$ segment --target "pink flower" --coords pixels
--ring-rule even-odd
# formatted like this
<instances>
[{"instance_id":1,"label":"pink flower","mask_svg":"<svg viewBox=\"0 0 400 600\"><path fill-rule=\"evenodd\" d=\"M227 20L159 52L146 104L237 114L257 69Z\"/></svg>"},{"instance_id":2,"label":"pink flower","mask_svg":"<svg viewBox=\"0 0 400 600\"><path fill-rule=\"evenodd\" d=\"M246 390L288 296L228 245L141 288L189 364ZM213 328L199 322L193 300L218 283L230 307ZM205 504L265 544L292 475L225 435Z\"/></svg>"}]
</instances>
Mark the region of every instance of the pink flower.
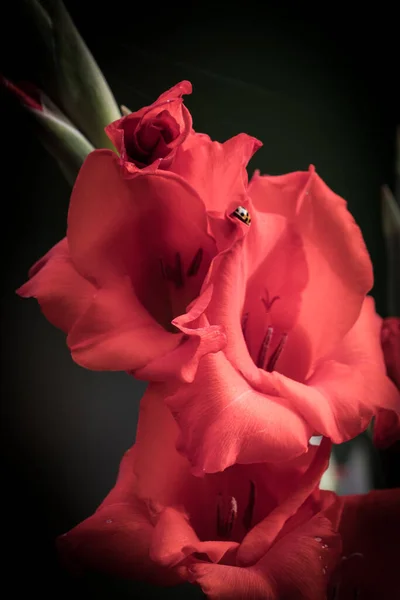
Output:
<instances>
[{"instance_id":1,"label":"pink flower","mask_svg":"<svg viewBox=\"0 0 400 600\"><path fill-rule=\"evenodd\" d=\"M380 407L400 407L400 395L386 375L380 340L381 320L375 311L373 299L365 296L372 283L371 264L360 232L341 198L334 194L310 167L309 173L300 172L278 177L255 177L250 184L245 207L251 215L251 225L240 224L242 231L233 230L226 216L232 212L234 204L210 210L211 228L215 236L219 253L214 259L202 289L212 287L214 293L202 316L209 324L223 326L228 344L219 352L202 357L193 383L179 387L166 399L180 427L179 449L187 455L197 474L221 471L231 464L286 459L306 451L309 436L322 435L337 443L353 438L365 429ZM214 441L219 435L222 441L216 450ZM294 431L297 437L297 451L294 455ZM207 181L204 177L198 168L198 178ZM289 423L287 409L292 412ZM285 446L290 440L292 448Z\"/></svg>"},{"instance_id":2,"label":"pink flower","mask_svg":"<svg viewBox=\"0 0 400 600\"><path fill-rule=\"evenodd\" d=\"M273 464L234 466L223 473L197 478L190 473L190 464L175 451L177 427L159 394L161 386L152 384L142 401L136 444L123 458L117 484L93 515L59 539L59 549L66 565L79 572L86 569L99 570L117 576L141 579L164 585L187 580L200 585L209 598L236 600L292 597L307 600L325 599L327 582L340 552L340 538L335 532L341 504L331 492L319 492L316 487L328 462L330 447L328 440L300 460L279 466Z\"/></svg>"},{"instance_id":3,"label":"pink flower","mask_svg":"<svg viewBox=\"0 0 400 600\"><path fill-rule=\"evenodd\" d=\"M309 451L309 437L322 435L339 444L363 431L380 408L399 410L400 395L386 374L380 340L381 321L367 293L372 285L372 266L360 231L342 199L329 189L313 169L277 177L254 176L248 185L246 164L261 143L243 133L221 144L194 133L176 148L168 168L126 170L126 163L108 150L95 151L86 159L74 187L69 211L67 236L31 269L30 279L18 292L25 297L36 296L48 319L68 333L67 342L75 361L90 369L127 370L143 380L167 382L163 393L180 429L178 449L188 457L195 474L219 472L234 464L290 460Z\"/></svg>"},{"instance_id":4,"label":"pink flower","mask_svg":"<svg viewBox=\"0 0 400 600\"><path fill-rule=\"evenodd\" d=\"M67 341L75 361L85 367L97 370L126 370L141 378L162 380L177 375L187 381L192 380L200 357L205 353L217 351L225 344L226 338L220 326L196 326L213 292L210 286L202 293L201 288L211 262L217 251L215 239L210 232L205 204L196 189L196 172L189 180L173 172L159 169L153 172L138 169L133 173L128 173L113 151L98 150L91 153L82 167L73 190L69 209L67 237L62 240L31 268L29 281L18 290L20 296L37 298L46 317L68 334ZM259 143L253 138L241 135L223 144L213 143L204 136L198 137L205 146L204 162L208 160L207 151L214 153L213 175L221 197L228 199L232 190L245 194L245 165ZM194 299L197 305L187 310Z\"/></svg>"}]
</instances>

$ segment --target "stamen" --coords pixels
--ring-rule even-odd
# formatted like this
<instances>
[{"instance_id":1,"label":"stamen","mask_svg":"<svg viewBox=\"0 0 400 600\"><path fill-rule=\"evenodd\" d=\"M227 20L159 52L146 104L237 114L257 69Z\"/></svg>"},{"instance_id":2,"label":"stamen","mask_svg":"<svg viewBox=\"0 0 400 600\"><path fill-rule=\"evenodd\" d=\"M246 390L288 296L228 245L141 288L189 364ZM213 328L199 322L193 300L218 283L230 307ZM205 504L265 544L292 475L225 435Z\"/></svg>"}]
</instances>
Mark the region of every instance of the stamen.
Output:
<instances>
[{"instance_id":1,"label":"stamen","mask_svg":"<svg viewBox=\"0 0 400 600\"><path fill-rule=\"evenodd\" d=\"M284 334L275 350L271 356L268 362L266 370L269 372L273 371L281 353L286 342L287 338L287 334Z\"/></svg>"},{"instance_id":2,"label":"stamen","mask_svg":"<svg viewBox=\"0 0 400 600\"><path fill-rule=\"evenodd\" d=\"M231 504L228 521L227 524L227 535L230 536L235 522L237 517L238 508L236 499L233 497L231 497Z\"/></svg>"},{"instance_id":3,"label":"stamen","mask_svg":"<svg viewBox=\"0 0 400 600\"><path fill-rule=\"evenodd\" d=\"M176 275L175 283L176 287L182 287L184 283L184 280L182 266L181 257L179 252L177 252L176 255L175 261L176 267L175 271Z\"/></svg>"},{"instance_id":4,"label":"stamen","mask_svg":"<svg viewBox=\"0 0 400 600\"><path fill-rule=\"evenodd\" d=\"M261 298L262 301L265 307L267 312L268 312L271 310L272 306L276 300L280 299L280 296L274 296L271 300L270 302L269 298L269 294L267 291L267 298Z\"/></svg>"},{"instance_id":5,"label":"stamen","mask_svg":"<svg viewBox=\"0 0 400 600\"><path fill-rule=\"evenodd\" d=\"M257 362L257 366L262 369L265 369L265 364L266 358L273 333L273 328L269 326L260 349Z\"/></svg>"},{"instance_id":6,"label":"stamen","mask_svg":"<svg viewBox=\"0 0 400 600\"><path fill-rule=\"evenodd\" d=\"M202 261L203 255L203 250L204 249L200 248L199 249L195 255L187 271L187 275L188 277L193 276L195 276L199 270Z\"/></svg>"},{"instance_id":7,"label":"stamen","mask_svg":"<svg viewBox=\"0 0 400 600\"><path fill-rule=\"evenodd\" d=\"M229 538L232 532L233 527L237 517L237 502L234 497L230 497L229 505L227 505L223 498L219 493L217 503L217 533L219 537Z\"/></svg>"},{"instance_id":8,"label":"stamen","mask_svg":"<svg viewBox=\"0 0 400 600\"><path fill-rule=\"evenodd\" d=\"M169 265L164 265L162 258L160 260L163 277L164 277L168 280L173 282L177 288L181 288L184 284L184 280L180 253L178 251L175 258L175 267L173 268Z\"/></svg>"},{"instance_id":9,"label":"stamen","mask_svg":"<svg viewBox=\"0 0 400 600\"><path fill-rule=\"evenodd\" d=\"M253 481L250 481L250 489L248 503L242 519L243 524L247 531L250 530L253 514L255 502L255 485Z\"/></svg>"}]
</instances>

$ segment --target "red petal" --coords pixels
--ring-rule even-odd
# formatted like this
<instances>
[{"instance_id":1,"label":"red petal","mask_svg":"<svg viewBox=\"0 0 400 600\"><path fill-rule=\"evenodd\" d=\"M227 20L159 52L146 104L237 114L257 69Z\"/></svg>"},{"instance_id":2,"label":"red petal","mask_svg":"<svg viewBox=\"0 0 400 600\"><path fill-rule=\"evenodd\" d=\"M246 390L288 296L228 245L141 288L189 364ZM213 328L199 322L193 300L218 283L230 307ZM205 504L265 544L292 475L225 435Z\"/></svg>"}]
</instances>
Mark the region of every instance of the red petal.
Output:
<instances>
[{"instance_id":1,"label":"red petal","mask_svg":"<svg viewBox=\"0 0 400 600\"><path fill-rule=\"evenodd\" d=\"M95 287L77 272L70 258L67 239L64 238L33 266L30 271L30 279L16 291L23 298L35 297L38 301L45 316L52 324L68 333L82 314L85 312L96 292Z\"/></svg>"},{"instance_id":2,"label":"red petal","mask_svg":"<svg viewBox=\"0 0 400 600\"><path fill-rule=\"evenodd\" d=\"M206 282L211 281L214 286L213 298L206 311L210 324L222 324L227 336L226 356L235 367L255 386L260 383L261 374L255 363L268 327L272 324L277 333L290 333L288 340L288 356L293 359L293 347L296 355L295 360L283 362L286 367L286 372L294 372L308 367L308 356L306 344L300 344L307 336L293 336L293 326L296 321L301 300L301 293L307 281L307 267L305 263L301 242L285 218L278 215L256 215L246 236L239 239L214 259ZM270 299L278 295L280 297L267 312L263 301L268 293ZM246 312L249 316L244 337L242 331L242 317Z\"/></svg>"},{"instance_id":3,"label":"red petal","mask_svg":"<svg viewBox=\"0 0 400 600\"><path fill-rule=\"evenodd\" d=\"M175 393L166 399L180 427L179 449L188 457L196 474L211 473L223 470L235 463L248 463L287 460L306 452L311 431L297 414L279 403L279 399L256 392L232 366L221 351L215 354L202 357L195 380L192 384L182 385Z\"/></svg>"},{"instance_id":4,"label":"red petal","mask_svg":"<svg viewBox=\"0 0 400 600\"><path fill-rule=\"evenodd\" d=\"M307 422L320 434L327 436L335 443L340 443L354 437L366 429L372 417L381 407L400 411L400 394L386 375L382 352L380 345L380 319L376 314L372 298L366 297L358 320L333 353L317 367L313 375L303 384L288 379L278 373L271 374L271 379L282 396L291 400Z\"/></svg>"},{"instance_id":5,"label":"red petal","mask_svg":"<svg viewBox=\"0 0 400 600\"><path fill-rule=\"evenodd\" d=\"M180 504L185 500L185 490L193 480L193 486L196 487L197 483L202 484L201 480L194 479L190 474L190 464L175 450L178 428L164 401L166 386L161 384L151 384L147 389L141 401L135 448L137 458L135 462L135 472L137 476L136 485L137 494L144 498L151 498L164 506Z\"/></svg>"},{"instance_id":6,"label":"red petal","mask_svg":"<svg viewBox=\"0 0 400 600\"><path fill-rule=\"evenodd\" d=\"M180 578L177 572L171 569L167 569L155 563L150 557L149 551L153 533L153 527L150 522L146 505L139 500L131 499L129 503L123 504L111 504L99 508L94 515L84 521L66 534L58 538L58 549L66 567L78 573L87 570L91 570L124 578L143 580L164 585L179 583Z\"/></svg>"},{"instance_id":7,"label":"red petal","mask_svg":"<svg viewBox=\"0 0 400 600\"><path fill-rule=\"evenodd\" d=\"M205 354L217 352L226 345L226 336L220 326L210 326L203 314L209 303L213 293L213 286L209 285L205 290L195 301L186 313L174 319L172 323L183 333L189 337L171 353L156 358L143 368L134 373L137 378L153 381L162 381L167 379L169 374L174 371L184 381L190 383L194 380L197 370L199 361ZM190 354L191 360L186 359Z\"/></svg>"},{"instance_id":8,"label":"red petal","mask_svg":"<svg viewBox=\"0 0 400 600\"><path fill-rule=\"evenodd\" d=\"M135 470L136 446L126 452L121 462L116 484L94 514L67 533L58 538L58 548L66 567L78 572L92 570L130 579L146 580L166 585L179 582L180 577L177 572L154 563L150 557L150 548L154 530L151 511L148 503L136 495L137 480Z\"/></svg>"},{"instance_id":9,"label":"red petal","mask_svg":"<svg viewBox=\"0 0 400 600\"><path fill-rule=\"evenodd\" d=\"M203 202L188 184L175 175L164 171L152 174L140 173L129 179L122 177L117 156L110 151L99 150L91 153L86 160L80 172L72 194L68 218L68 238L71 255L74 262L84 275L94 279L99 283L108 283L119 276L130 275L144 285L144 275L149 281L155 277L153 271L160 273L159 282L161 278L159 258L173 261L178 250L190 264L199 248L213 256L216 248L207 233L207 225Z\"/></svg>"},{"instance_id":10,"label":"red petal","mask_svg":"<svg viewBox=\"0 0 400 600\"><path fill-rule=\"evenodd\" d=\"M193 355L200 356L224 341L215 330L205 331L184 348L180 346L183 336L169 334L158 323L167 326L172 317L183 312L188 304L199 294L202 281L216 247L206 231L207 227L204 205L192 189L175 175L161 172L152 175L142 174L127 179L121 176L117 157L109 151L95 151L86 160L80 172L72 195L69 216L68 240L73 261L79 271L100 288L92 305L71 332L68 341L76 362L92 369L133 370L149 367L152 376L157 377L157 367L162 366L163 375L158 374L158 378L183 369L189 364ZM163 277L159 261L172 262L179 250L185 269L191 262L200 247L203 251L203 259L196 277L189 277L182 289L172 289ZM159 359L179 347L179 363L168 359L161 365ZM190 378L195 370L194 363L188 366L188 374L181 376ZM169 311L170 301L174 305ZM142 377L150 374L144 371Z\"/></svg>"},{"instance_id":11,"label":"red petal","mask_svg":"<svg viewBox=\"0 0 400 600\"><path fill-rule=\"evenodd\" d=\"M183 335L169 333L151 317L138 300L128 278L122 279L112 287L100 289L95 295L92 303L70 331L67 342L75 361L83 367L96 370L122 370L133 371L137 369L141 369L154 359L173 351L183 343ZM190 353L190 347L185 346L182 350L183 357L188 358L187 349Z\"/></svg>"},{"instance_id":12,"label":"red petal","mask_svg":"<svg viewBox=\"0 0 400 600\"><path fill-rule=\"evenodd\" d=\"M239 134L223 144L211 141L207 136L191 136L184 145L180 147L171 167L173 171L183 177L197 192L203 198L208 210L224 213L226 211L231 212L239 205L243 204L246 195L247 179L246 165L252 156L262 144L257 139L244 134Z\"/></svg>"},{"instance_id":13,"label":"red petal","mask_svg":"<svg viewBox=\"0 0 400 600\"><path fill-rule=\"evenodd\" d=\"M333 531L331 522L324 517L323 513L317 515L300 527L280 539L274 544L269 552L257 564L254 568L258 573L262 573L267 580L271 582L276 594L276 599L287 598L295 598L301 600L325 600L328 582L339 557L341 548L340 537Z\"/></svg>"},{"instance_id":14,"label":"red petal","mask_svg":"<svg viewBox=\"0 0 400 600\"><path fill-rule=\"evenodd\" d=\"M340 550L340 538L333 531L331 522L324 515L323 511L282 537L281 537L257 563L248 567L218 565L202 562L194 563L188 567L191 580L201 585L208 598L215 600L278 600L282 598L295 598L301 600L325 600L327 584L331 573L337 561Z\"/></svg>"},{"instance_id":15,"label":"red petal","mask_svg":"<svg viewBox=\"0 0 400 600\"><path fill-rule=\"evenodd\" d=\"M197 562L188 567L189 576L191 581L200 585L203 591L210 600L279 600L279 596L275 594L270 583L265 579L254 569L245 569L234 566L230 566L203 562Z\"/></svg>"},{"instance_id":16,"label":"red petal","mask_svg":"<svg viewBox=\"0 0 400 600\"><path fill-rule=\"evenodd\" d=\"M259 560L268 550L271 545L279 535L286 522L294 515L299 508L310 496L318 487L321 477L328 466L331 446L327 439L324 439L314 456L314 459L297 483L296 489L291 491L286 499L282 499L280 503L265 519L252 528L243 541L238 552L237 557L238 564L242 566L248 566L253 564Z\"/></svg>"},{"instance_id":17,"label":"red petal","mask_svg":"<svg viewBox=\"0 0 400 600\"><path fill-rule=\"evenodd\" d=\"M360 231L342 199L329 189L311 167L309 173L299 172L277 177L261 177L256 174L250 183L249 192L257 210L281 214L293 222L303 241L309 275L308 286L304 293L296 329L301 333L306 330L310 343L311 371L317 360L328 354L342 338L356 321L365 295L372 287L373 279L371 262Z\"/></svg>"},{"instance_id":18,"label":"red petal","mask_svg":"<svg viewBox=\"0 0 400 600\"><path fill-rule=\"evenodd\" d=\"M168 508L163 511L157 523L152 540L151 552L151 556L153 560L161 565L171 567L175 566L184 560L189 555L195 553L203 553L207 555L212 562L219 562L227 552L236 548L238 544L234 542L214 541L201 542L194 531L187 516L181 510L177 510L173 508Z\"/></svg>"}]
</instances>

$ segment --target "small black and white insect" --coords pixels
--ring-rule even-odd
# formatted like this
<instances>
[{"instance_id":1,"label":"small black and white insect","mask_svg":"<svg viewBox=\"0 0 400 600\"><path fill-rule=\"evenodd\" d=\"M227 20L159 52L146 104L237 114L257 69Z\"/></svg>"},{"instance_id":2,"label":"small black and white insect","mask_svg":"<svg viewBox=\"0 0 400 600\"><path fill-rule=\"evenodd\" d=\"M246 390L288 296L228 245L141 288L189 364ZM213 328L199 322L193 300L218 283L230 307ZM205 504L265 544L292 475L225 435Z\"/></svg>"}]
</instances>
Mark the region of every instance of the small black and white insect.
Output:
<instances>
[{"instance_id":1,"label":"small black and white insect","mask_svg":"<svg viewBox=\"0 0 400 600\"><path fill-rule=\"evenodd\" d=\"M251 217L248 211L248 210L241 206L238 206L235 210L231 215L233 217L237 218L244 223L249 226L251 222Z\"/></svg>"}]
</instances>

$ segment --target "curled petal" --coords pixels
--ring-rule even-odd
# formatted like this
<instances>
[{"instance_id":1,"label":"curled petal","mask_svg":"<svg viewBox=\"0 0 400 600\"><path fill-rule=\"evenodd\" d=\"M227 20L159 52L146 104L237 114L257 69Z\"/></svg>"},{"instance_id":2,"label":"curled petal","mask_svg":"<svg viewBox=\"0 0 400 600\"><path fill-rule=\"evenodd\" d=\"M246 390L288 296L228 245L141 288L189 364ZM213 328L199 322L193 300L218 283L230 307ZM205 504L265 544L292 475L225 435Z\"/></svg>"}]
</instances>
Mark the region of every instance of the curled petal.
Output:
<instances>
[{"instance_id":1,"label":"curled petal","mask_svg":"<svg viewBox=\"0 0 400 600\"><path fill-rule=\"evenodd\" d=\"M215 325L211 326L204 315L206 309L210 301L213 291L213 287L211 284L195 301L185 314L175 318L171 323L182 332L182 340L175 350L165 355L159 356L145 366L135 372L135 377L155 381L161 381L166 380L172 371L184 381L190 383L194 381L200 359L205 355L220 351L226 344L226 336L222 327Z\"/></svg>"},{"instance_id":2,"label":"curled petal","mask_svg":"<svg viewBox=\"0 0 400 600\"><path fill-rule=\"evenodd\" d=\"M218 563L228 551L237 548L238 544L234 542L215 541L201 542L194 531L189 521L188 516L178 509L168 508L161 514L154 531L150 553L153 560L161 565L171 567L175 566L181 562L188 556L194 553L199 553L206 554L212 562Z\"/></svg>"},{"instance_id":3,"label":"curled petal","mask_svg":"<svg viewBox=\"0 0 400 600\"><path fill-rule=\"evenodd\" d=\"M192 87L190 81L183 81L162 94L154 103L135 112L131 112L106 127L106 133L117 149L121 157L122 166L126 175L140 171L153 172L159 168L168 170L174 157L176 149L192 132L192 119L190 113L183 103L182 96L192 92ZM166 139L160 132L164 128L167 136L173 131L172 139Z\"/></svg>"},{"instance_id":4,"label":"curled petal","mask_svg":"<svg viewBox=\"0 0 400 600\"><path fill-rule=\"evenodd\" d=\"M90 304L97 291L94 286L77 272L70 258L67 239L65 238L56 245L29 270L30 279L16 291L23 298L33 297L37 299L45 316L52 324L66 332L71 329Z\"/></svg>"}]
</instances>

